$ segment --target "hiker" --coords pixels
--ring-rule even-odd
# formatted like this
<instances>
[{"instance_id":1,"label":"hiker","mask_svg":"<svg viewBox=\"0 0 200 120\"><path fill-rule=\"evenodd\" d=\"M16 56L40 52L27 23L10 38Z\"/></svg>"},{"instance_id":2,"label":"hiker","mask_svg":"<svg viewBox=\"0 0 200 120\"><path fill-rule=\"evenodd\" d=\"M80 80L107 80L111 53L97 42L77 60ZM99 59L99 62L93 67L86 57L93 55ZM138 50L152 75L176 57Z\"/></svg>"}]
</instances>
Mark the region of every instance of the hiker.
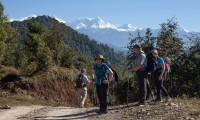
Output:
<instances>
[{"instance_id":1,"label":"hiker","mask_svg":"<svg viewBox=\"0 0 200 120\"><path fill-rule=\"evenodd\" d=\"M131 73L131 71L135 71L136 73L136 77L138 81L139 93L139 101L137 105L144 105L146 104L147 88L147 84L146 86L147 82L146 80L147 76L146 68L147 64L147 61L145 53L143 52L141 46L137 44L136 43L133 47L134 54L135 53L137 54L137 58L135 59L134 66L132 66L132 67L128 69L128 73Z\"/></svg>"},{"instance_id":2,"label":"hiker","mask_svg":"<svg viewBox=\"0 0 200 120\"><path fill-rule=\"evenodd\" d=\"M108 110L107 112L108 98L108 90L109 84L112 80L113 74L112 70L105 64L103 63L104 59L103 55L97 55L95 58L95 62L96 62L92 70L91 71L91 80L92 78L94 82L95 81L96 88L96 92L100 103L100 107L99 111L96 112L99 114L107 114ZM96 80L94 79L95 77L96 75Z\"/></svg>"},{"instance_id":3,"label":"hiker","mask_svg":"<svg viewBox=\"0 0 200 120\"><path fill-rule=\"evenodd\" d=\"M75 77L74 79L76 82L76 88L80 96L80 107L83 108L84 108L84 104L87 97L87 84L90 82L87 76L86 75L86 69L82 69L80 74Z\"/></svg>"},{"instance_id":4,"label":"hiker","mask_svg":"<svg viewBox=\"0 0 200 120\"><path fill-rule=\"evenodd\" d=\"M160 93L162 89L162 91L163 93L166 98L166 102L170 101L171 99L169 96L168 92L167 91L163 85L164 77L165 68L165 64L163 58L162 58L158 56L158 51L156 49L152 51L152 52L156 59L156 69L154 73L154 79L156 87L157 94L156 92L157 99L156 97L155 102L160 102L161 100L161 93Z\"/></svg>"}]
</instances>

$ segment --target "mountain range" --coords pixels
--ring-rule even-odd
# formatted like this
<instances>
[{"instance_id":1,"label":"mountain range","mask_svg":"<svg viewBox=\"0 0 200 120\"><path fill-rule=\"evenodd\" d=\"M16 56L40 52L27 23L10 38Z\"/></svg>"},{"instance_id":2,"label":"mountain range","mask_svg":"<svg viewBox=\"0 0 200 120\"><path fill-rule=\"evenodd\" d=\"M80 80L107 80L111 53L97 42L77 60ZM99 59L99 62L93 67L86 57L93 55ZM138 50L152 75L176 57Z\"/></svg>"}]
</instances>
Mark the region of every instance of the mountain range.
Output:
<instances>
[{"instance_id":1,"label":"mountain range","mask_svg":"<svg viewBox=\"0 0 200 120\"><path fill-rule=\"evenodd\" d=\"M19 46L23 45L23 44L27 39L27 34L29 33L28 24L28 23L35 22L41 25L45 34L54 34L53 32L55 32L55 35L53 36L63 36L58 39L56 38L51 38L51 43L55 42L57 40L61 40L61 44L62 43L67 46L68 46L74 50L77 54L81 53L82 55L86 57L90 60L93 60L94 56L98 55L99 54L103 54L106 59L114 64L123 64L125 59L125 57L121 52L117 52L112 48L109 46L105 44L99 43L97 43L97 41L89 39L88 35L82 34L73 29L65 24L54 18L49 16L39 16L35 17L28 17L28 19L24 19L20 21L17 21L15 20L11 22L11 26L19 32L18 39L20 40L20 44Z\"/></svg>"},{"instance_id":2,"label":"mountain range","mask_svg":"<svg viewBox=\"0 0 200 120\"><path fill-rule=\"evenodd\" d=\"M130 33L132 36L136 36L138 32L143 36L145 35L146 29L147 28L138 28L131 24L117 25L113 24L109 22L104 21L103 19L99 17L95 18L79 18L74 20L68 21L67 22L57 17L53 16L50 17L54 18L60 22L63 23L82 34L88 35L89 38L94 40L100 43L106 44L118 51L122 51L126 50L125 48L128 44L130 41ZM184 36L190 36L191 33L197 33L195 32L191 32L183 28L179 27L178 28L176 31L178 33L178 37L182 38L185 44L186 45L190 44L189 40ZM160 31L160 29L151 29L152 33L153 36L157 36ZM21 21L32 18L36 18L38 16L36 15L30 15L32 16L22 18L16 21L20 21ZM17 20L15 19L11 19L11 21L15 21Z\"/></svg>"},{"instance_id":3,"label":"mountain range","mask_svg":"<svg viewBox=\"0 0 200 120\"><path fill-rule=\"evenodd\" d=\"M131 24L117 25L112 24L103 20L99 17L95 18L81 18L66 22L66 24L79 32L87 35L92 39L93 39L99 42L107 44L118 50L122 50L129 42L130 40L130 33L132 36L136 36L139 31L141 35L144 36L146 31L146 28L139 28L132 25ZM189 40L184 36L189 36L189 35L194 32L189 32L189 31L180 27L177 27L179 28L175 31L178 33L178 37L182 38L184 42L185 43L189 43ZM160 30L161 29L150 29L152 30L152 34L153 36L157 36Z\"/></svg>"}]
</instances>

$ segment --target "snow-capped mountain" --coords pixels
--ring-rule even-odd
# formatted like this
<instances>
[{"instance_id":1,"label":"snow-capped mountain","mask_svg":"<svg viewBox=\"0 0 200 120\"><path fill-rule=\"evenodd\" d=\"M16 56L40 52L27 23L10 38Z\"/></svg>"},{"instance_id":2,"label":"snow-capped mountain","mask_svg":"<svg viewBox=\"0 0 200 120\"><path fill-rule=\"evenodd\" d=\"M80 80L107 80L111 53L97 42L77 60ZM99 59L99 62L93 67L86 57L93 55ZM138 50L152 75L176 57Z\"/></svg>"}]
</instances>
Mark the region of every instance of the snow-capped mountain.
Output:
<instances>
[{"instance_id":1,"label":"snow-capped mountain","mask_svg":"<svg viewBox=\"0 0 200 120\"><path fill-rule=\"evenodd\" d=\"M139 28L132 25L131 24L117 25L112 24L103 20L99 17L95 18L81 18L66 22L60 18L59 17L51 16L52 17L59 21L59 22L64 23L69 26L81 33L88 35L90 38L95 40L98 42L110 45L112 47L117 50L123 51L124 50L123 48L127 46L127 45L130 41L130 37L129 33L131 33L131 35L136 36L139 31L142 36L146 35L145 34L146 30L145 28ZM177 30L178 35L182 38L185 43L190 44L188 40L185 36L189 36L190 32L187 30L179 27ZM29 19L33 17L37 17L39 15L33 15L19 19L10 19L10 21L21 21ZM152 29L152 32L153 36L157 36L158 32L159 34L160 29ZM196 32L191 32L194 33Z\"/></svg>"},{"instance_id":2,"label":"snow-capped mountain","mask_svg":"<svg viewBox=\"0 0 200 120\"><path fill-rule=\"evenodd\" d=\"M26 16L28 17L23 17L19 19L9 18L10 23L11 22L16 21L21 21L28 20L29 19L38 17L40 15L31 14L33 15ZM66 23L64 20L56 16L53 16L49 15L49 17L55 18L57 20L61 23Z\"/></svg>"},{"instance_id":3,"label":"snow-capped mountain","mask_svg":"<svg viewBox=\"0 0 200 120\"><path fill-rule=\"evenodd\" d=\"M97 18L83 18L85 19L80 18L72 21L69 21L67 24L73 28L78 29L115 29L117 28L113 25L107 22L105 22L99 17Z\"/></svg>"},{"instance_id":4,"label":"snow-capped mountain","mask_svg":"<svg viewBox=\"0 0 200 120\"><path fill-rule=\"evenodd\" d=\"M130 33L134 36L135 34L136 36L138 31L139 33L140 31L141 35L145 35L145 30L147 29L138 28L130 24L120 25L122 26L116 25L114 25L108 22L103 21L100 17L96 17L98 18L85 18L77 19L72 21L66 22L67 25L80 32L81 33L88 35L89 37L98 41L99 42L107 44L121 48L125 47L129 42L129 33ZM177 29L178 35L185 41L183 42L188 42L184 36L187 35L189 35L190 32L185 29L179 28ZM159 30L160 29L154 29L153 28L152 33L155 37L158 34Z\"/></svg>"},{"instance_id":5,"label":"snow-capped mountain","mask_svg":"<svg viewBox=\"0 0 200 120\"><path fill-rule=\"evenodd\" d=\"M133 32L137 31L137 28L130 24L125 25L121 26L114 25L108 22L103 21L100 17L96 18L92 18L76 19L77 20L67 22L67 26L68 25L79 32L87 35L91 38L96 40L99 42L107 44L120 48L125 47L126 45L129 41L129 32Z\"/></svg>"}]
</instances>

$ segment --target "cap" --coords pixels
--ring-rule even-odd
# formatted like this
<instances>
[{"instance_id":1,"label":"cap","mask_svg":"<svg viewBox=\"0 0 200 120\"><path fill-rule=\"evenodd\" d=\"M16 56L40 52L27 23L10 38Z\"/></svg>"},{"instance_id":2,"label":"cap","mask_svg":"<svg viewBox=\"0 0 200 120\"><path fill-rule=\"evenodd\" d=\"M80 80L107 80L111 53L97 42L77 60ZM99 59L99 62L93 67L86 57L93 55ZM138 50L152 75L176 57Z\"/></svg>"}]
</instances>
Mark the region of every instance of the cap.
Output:
<instances>
[{"instance_id":1,"label":"cap","mask_svg":"<svg viewBox=\"0 0 200 120\"><path fill-rule=\"evenodd\" d=\"M141 48L141 46L137 44L136 44L132 47L135 48Z\"/></svg>"},{"instance_id":2,"label":"cap","mask_svg":"<svg viewBox=\"0 0 200 120\"><path fill-rule=\"evenodd\" d=\"M100 55L100 54L96 56L95 59L96 61L96 59L100 59L104 60L104 59L103 55Z\"/></svg>"}]
</instances>

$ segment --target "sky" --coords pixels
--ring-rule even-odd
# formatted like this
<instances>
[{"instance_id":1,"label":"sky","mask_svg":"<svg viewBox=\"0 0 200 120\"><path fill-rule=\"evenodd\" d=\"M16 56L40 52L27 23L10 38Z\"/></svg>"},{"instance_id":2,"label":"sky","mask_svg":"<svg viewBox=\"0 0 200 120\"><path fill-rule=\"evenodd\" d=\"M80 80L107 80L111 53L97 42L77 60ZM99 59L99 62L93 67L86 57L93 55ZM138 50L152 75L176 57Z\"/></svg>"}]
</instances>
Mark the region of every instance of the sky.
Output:
<instances>
[{"instance_id":1,"label":"sky","mask_svg":"<svg viewBox=\"0 0 200 120\"><path fill-rule=\"evenodd\" d=\"M56 17L60 18L65 21L73 20L79 18L94 18L99 17L103 19L103 20L112 24L122 25L125 24L131 24L136 27L141 28L149 28L156 29L160 28L160 24L165 22L172 17L176 17L178 21L179 26L190 31L200 32L200 0L0 0L3 5L5 9L3 14L9 17L7 18L18 19L32 15L47 15Z\"/></svg>"}]
</instances>

